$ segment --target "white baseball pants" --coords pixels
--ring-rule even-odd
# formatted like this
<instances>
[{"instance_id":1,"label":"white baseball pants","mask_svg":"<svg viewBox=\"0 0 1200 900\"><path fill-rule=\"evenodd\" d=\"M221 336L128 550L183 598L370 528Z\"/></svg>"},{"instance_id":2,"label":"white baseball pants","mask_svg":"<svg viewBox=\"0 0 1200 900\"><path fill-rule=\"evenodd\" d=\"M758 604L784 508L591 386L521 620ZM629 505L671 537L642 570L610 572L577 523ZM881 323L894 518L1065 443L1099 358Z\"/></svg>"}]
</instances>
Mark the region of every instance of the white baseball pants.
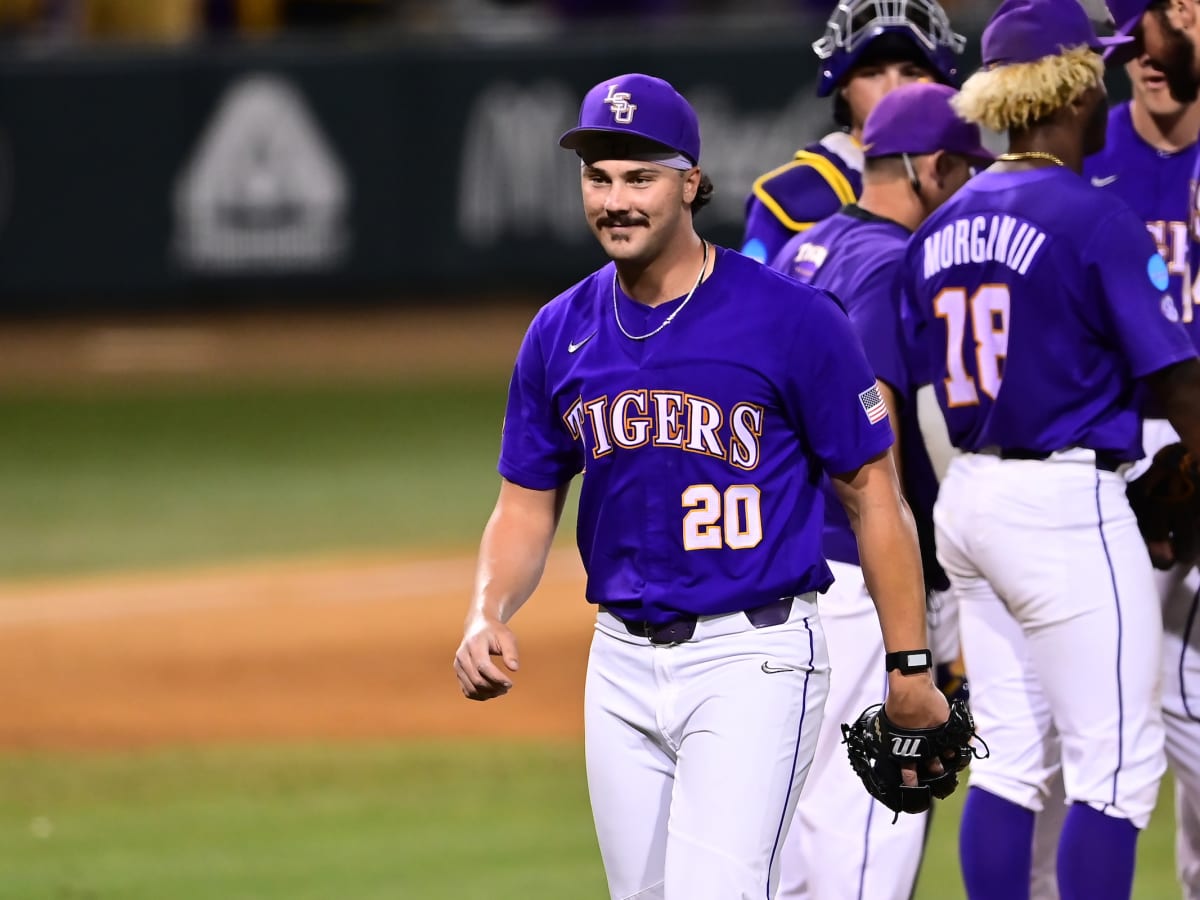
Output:
<instances>
[{"instance_id":1,"label":"white baseball pants","mask_svg":"<svg viewBox=\"0 0 1200 900\"><path fill-rule=\"evenodd\" d=\"M972 762L970 782L1025 808L1041 810L1054 771L1061 765L1066 797L1144 828L1153 809L1165 762L1159 687L1162 629L1152 571L1119 475L1094 468L1091 451L1066 451L1047 461L1005 460L983 454L965 454L953 460L935 508L939 557L951 579L959 602L961 638L972 689L972 707L978 731L991 748L991 757Z\"/></svg>"},{"instance_id":2,"label":"white baseball pants","mask_svg":"<svg viewBox=\"0 0 1200 900\"><path fill-rule=\"evenodd\" d=\"M814 753L829 683L828 657L814 593L798 597L785 624L756 629L742 613L700 618L690 642L659 646L632 635L607 611L599 611L590 655L585 694L585 741L589 790L600 850L613 900L771 900L777 888L783 842Z\"/></svg>"},{"instance_id":3,"label":"white baseball pants","mask_svg":"<svg viewBox=\"0 0 1200 900\"><path fill-rule=\"evenodd\" d=\"M928 814L903 815L893 824L894 813L869 795L850 765L839 724L854 722L865 708L884 701L887 687L883 641L874 605L866 589L861 567L830 561L836 583L819 601L831 666L830 692L812 766L785 846L779 900L909 900L923 853Z\"/></svg>"}]
</instances>

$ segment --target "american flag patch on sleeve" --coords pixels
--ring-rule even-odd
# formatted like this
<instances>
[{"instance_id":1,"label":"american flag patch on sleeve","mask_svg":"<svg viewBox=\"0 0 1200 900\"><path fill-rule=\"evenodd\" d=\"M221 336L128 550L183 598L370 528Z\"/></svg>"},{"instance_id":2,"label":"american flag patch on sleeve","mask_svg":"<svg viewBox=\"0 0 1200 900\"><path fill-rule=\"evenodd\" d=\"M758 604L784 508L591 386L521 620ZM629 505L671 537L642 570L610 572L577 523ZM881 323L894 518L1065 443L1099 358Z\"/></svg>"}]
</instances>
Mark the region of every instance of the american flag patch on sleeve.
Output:
<instances>
[{"instance_id":1,"label":"american flag patch on sleeve","mask_svg":"<svg viewBox=\"0 0 1200 900\"><path fill-rule=\"evenodd\" d=\"M859 394L859 400L870 423L877 424L887 417L887 409L877 383Z\"/></svg>"}]
</instances>

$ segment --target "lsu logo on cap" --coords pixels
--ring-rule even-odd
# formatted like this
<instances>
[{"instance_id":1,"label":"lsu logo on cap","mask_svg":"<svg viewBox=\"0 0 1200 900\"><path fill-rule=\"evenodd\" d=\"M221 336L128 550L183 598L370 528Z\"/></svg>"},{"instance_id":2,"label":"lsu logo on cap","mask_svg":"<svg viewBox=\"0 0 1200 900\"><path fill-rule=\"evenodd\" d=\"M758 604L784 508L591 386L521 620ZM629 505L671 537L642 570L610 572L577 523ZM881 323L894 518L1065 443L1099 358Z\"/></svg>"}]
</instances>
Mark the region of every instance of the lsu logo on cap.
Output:
<instances>
[{"instance_id":1,"label":"lsu logo on cap","mask_svg":"<svg viewBox=\"0 0 1200 900\"><path fill-rule=\"evenodd\" d=\"M1163 291L1167 290L1169 283L1169 273L1166 261L1160 254L1156 252L1149 259L1147 265L1147 273L1152 284L1157 290Z\"/></svg>"},{"instance_id":2,"label":"lsu logo on cap","mask_svg":"<svg viewBox=\"0 0 1200 900\"><path fill-rule=\"evenodd\" d=\"M613 115L614 123L626 125L631 124L636 110L638 108L636 104L631 103L631 94L627 92L617 92L618 84L611 84L608 93L603 102L610 106Z\"/></svg>"}]
</instances>

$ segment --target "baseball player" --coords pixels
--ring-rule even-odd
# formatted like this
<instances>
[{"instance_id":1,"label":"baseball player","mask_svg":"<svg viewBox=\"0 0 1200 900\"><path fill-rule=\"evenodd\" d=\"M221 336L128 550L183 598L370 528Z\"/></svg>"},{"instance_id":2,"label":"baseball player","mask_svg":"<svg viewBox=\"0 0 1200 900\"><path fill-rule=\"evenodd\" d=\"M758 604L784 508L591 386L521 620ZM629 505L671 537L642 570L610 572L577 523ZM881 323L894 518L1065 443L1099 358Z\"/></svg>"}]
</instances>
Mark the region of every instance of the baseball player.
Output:
<instances>
[{"instance_id":1,"label":"baseball player","mask_svg":"<svg viewBox=\"0 0 1200 900\"><path fill-rule=\"evenodd\" d=\"M965 37L954 32L942 7L934 0L841 0L830 17L823 37L812 45L820 61L818 97L834 96L834 118L840 129L797 152L791 161L762 175L755 182L746 203L746 223L741 253L768 263L794 234L801 232L855 200L860 193L863 162L861 139L866 116L882 97L901 84L931 80L957 85L958 57L965 46Z\"/></svg>"},{"instance_id":2,"label":"baseball player","mask_svg":"<svg viewBox=\"0 0 1200 900\"><path fill-rule=\"evenodd\" d=\"M1171 96L1165 76L1143 51L1124 65L1132 88L1132 99L1110 109L1105 148L1085 160L1083 174L1093 185L1111 192L1129 204L1143 219L1168 267L1170 293L1182 302L1183 321L1190 326L1195 317L1191 313L1191 298L1182 296L1187 263L1188 225L1188 185L1196 160L1196 145L1200 129L1200 102L1182 103ZM1162 444L1145 447L1151 455Z\"/></svg>"},{"instance_id":3,"label":"baseball player","mask_svg":"<svg viewBox=\"0 0 1200 900\"><path fill-rule=\"evenodd\" d=\"M977 722L993 753L974 764L960 832L960 858L970 898L1027 898L1034 818L1056 769L1061 769L1069 807L1058 846L1058 886L1064 900L1130 897L1138 831L1147 824L1165 765L1158 687L1161 627L1150 564L1118 470L1141 455L1137 383L1150 387L1189 446L1200 450L1200 366L1168 287L1166 265L1136 214L1111 193L1094 189L1080 175L1084 157L1102 148L1107 113L1100 52L1115 39L1098 39L1077 0L1003 0L983 34L984 68L965 83L955 106L966 119L1009 135L1009 152L932 215L913 236L903 284L919 367L934 390L951 440L963 453L952 460L934 511L938 552L959 600L962 644L977 696Z\"/></svg>"},{"instance_id":4,"label":"baseball player","mask_svg":"<svg viewBox=\"0 0 1200 900\"><path fill-rule=\"evenodd\" d=\"M924 520L931 538L933 501L938 486L916 426L908 369L898 340L900 308L897 289L900 266L911 232L969 178L974 167L986 167L993 157L982 145L979 129L960 120L949 104L955 89L940 84L920 83L900 87L883 98L868 117L864 130L865 158L862 199L789 240L771 267L840 297L865 347L898 438L892 455L904 477L906 493L919 527ZM833 674L816 753L784 854L780 898L907 900L912 895L928 825L926 814L905 816L894 824L892 814L863 792L857 778L847 765L838 722L851 721L862 708L882 701L887 687L876 665L882 650L853 532L836 501L826 506L823 546L836 582L819 605ZM927 585L946 578L932 558L924 571Z\"/></svg>"},{"instance_id":5,"label":"baseball player","mask_svg":"<svg viewBox=\"0 0 1200 900\"><path fill-rule=\"evenodd\" d=\"M888 453L893 438L872 372L847 317L833 298L699 237L692 220L713 190L700 168L700 132L693 108L669 83L634 73L603 81L586 94L576 126L559 143L580 155L583 206L589 226L612 261L548 303L534 318L516 359L502 434L499 499L482 537L475 591L454 665L464 696L485 701L510 691L519 659L509 621L539 581L570 481L584 470L576 538L587 575L586 600L599 606L585 690L586 764L595 824L611 897L704 900L775 896L781 847L815 748L830 671L815 598L833 579L821 552L822 508L818 479L828 472L855 528L866 581L877 604L889 671L886 713L904 727L943 727L949 707L930 676L920 559L915 532Z\"/></svg>"},{"instance_id":6,"label":"baseball player","mask_svg":"<svg viewBox=\"0 0 1200 900\"><path fill-rule=\"evenodd\" d=\"M1189 186L1197 160L1196 143L1200 128L1200 100L1182 104L1171 96L1164 74L1142 51L1125 65L1132 87L1132 101L1115 107L1109 115L1106 149L1085 161L1084 174L1096 186L1122 197L1144 221L1167 264L1170 295L1178 300L1182 318L1195 346L1200 347L1200 327L1190 290L1185 290L1188 252ZM1164 616L1162 687L1167 759L1175 775L1176 860L1178 874L1188 900L1200 900L1200 632L1193 626L1200 603L1200 574L1194 565L1177 564L1168 570L1154 572ZM1140 477L1158 449L1179 439L1161 409L1152 403L1143 426L1143 445L1146 456L1126 473L1127 481ZM1139 40L1131 46L1141 49Z\"/></svg>"}]
</instances>

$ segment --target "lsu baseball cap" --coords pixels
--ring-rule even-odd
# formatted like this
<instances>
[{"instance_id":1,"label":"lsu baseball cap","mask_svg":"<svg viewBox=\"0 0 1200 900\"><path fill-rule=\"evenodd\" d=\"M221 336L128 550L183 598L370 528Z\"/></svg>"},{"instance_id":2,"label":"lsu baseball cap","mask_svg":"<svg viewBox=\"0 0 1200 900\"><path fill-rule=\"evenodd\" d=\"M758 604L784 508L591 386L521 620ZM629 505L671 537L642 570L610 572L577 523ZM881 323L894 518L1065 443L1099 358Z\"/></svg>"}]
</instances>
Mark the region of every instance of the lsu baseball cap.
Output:
<instances>
[{"instance_id":1,"label":"lsu baseball cap","mask_svg":"<svg viewBox=\"0 0 1200 900\"><path fill-rule=\"evenodd\" d=\"M558 141L561 147L575 151L585 158L591 148L601 147L610 152L620 152L620 158L648 159L675 168L688 169L699 163L701 144L698 117L688 101L665 80L649 75L632 73L605 80L587 92L580 109L578 125L564 133ZM653 145L662 153L646 153L645 141ZM623 144L618 140L623 137L630 139Z\"/></svg>"},{"instance_id":2,"label":"lsu baseball cap","mask_svg":"<svg viewBox=\"0 0 1200 900\"><path fill-rule=\"evenodd\" d=\"M1119 45L1109 47L1105 52L1105 62L1111 65L1122 64L1131 60L1137 53L1136 45L1132 44L1134 33L1140 24L1143 15L1151 5L1151 0L1107 0L1107 6L1115 31L1115 35L1125 37L1131 42L1123 47Z\"/></svg>"},{"instance_id":3,"label":"lsu baseball cap","mask_svg":"<svg viewBox=\"0 0 1200 900\"><path fill-rule=\"evenodd\" d=\"M1112 17L1117 35L1130 37L1140 22L1142 16L1152 4L1151 0L1107 0L1107 8Z\"/></svg>"},{"instance_id":4,"label":"lsu baseball cap","mask_svg":"<svg viewBox=\"0 0 1200 900\"><path fill-rule=\"evenodd\" d=\"M979 126L963 121L956 113L949 102L958 92L951 87L934 83L912 83L898 88L884 96L869 115L865 123L863 135L864 152L867 159L904 154L919 155L941 150L988 164L994 161L994 155L984 147Z\"/></svg>"},{"instance_id":5,"label":"lsu baseball cap","mask_svg":"<svg viewBox=\"0 0 1200 900\"><path fill-rule=\"evenodd\" d=\"M1088 14L1078 0L1003 0L991 18L982 36L983 65L989 67L1034 62L1046 57L1060 55L1065 48L1086 46L1097 52L1106 52L1108 48L1131 42L1129 35L1117 35L1105 38L1097 35Z\"/></svg>"}]
</instances>

